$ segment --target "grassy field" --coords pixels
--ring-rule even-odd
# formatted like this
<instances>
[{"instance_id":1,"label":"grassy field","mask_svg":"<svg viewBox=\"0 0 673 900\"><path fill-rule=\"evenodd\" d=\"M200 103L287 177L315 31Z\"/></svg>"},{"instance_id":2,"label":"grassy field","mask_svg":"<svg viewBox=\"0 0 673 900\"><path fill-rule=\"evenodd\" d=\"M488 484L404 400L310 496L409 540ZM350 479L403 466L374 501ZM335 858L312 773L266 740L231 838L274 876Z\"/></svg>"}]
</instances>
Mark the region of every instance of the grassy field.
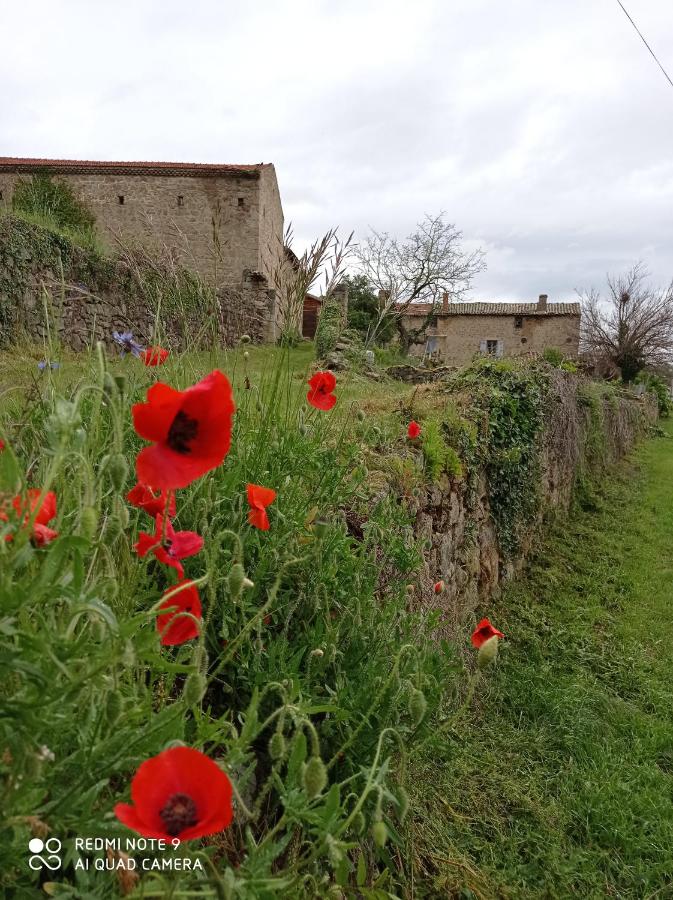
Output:
<instances>
[{"instance_id":1,"label":"grassy field","mask_svg":"<svg viewBox=\"0 0 673 900\"><path fill-rule=\"evenodd\" d=\"M673 898L673 537L673 429L669 422L666 436L652 440L568 522L559 526L533 562L528 575L487 610L491 618L506 634L496 676L489 678L471 713L417 762L412 803L415 819L407 856L411 897L520 898Z\"/></svg>"}]
</instances>

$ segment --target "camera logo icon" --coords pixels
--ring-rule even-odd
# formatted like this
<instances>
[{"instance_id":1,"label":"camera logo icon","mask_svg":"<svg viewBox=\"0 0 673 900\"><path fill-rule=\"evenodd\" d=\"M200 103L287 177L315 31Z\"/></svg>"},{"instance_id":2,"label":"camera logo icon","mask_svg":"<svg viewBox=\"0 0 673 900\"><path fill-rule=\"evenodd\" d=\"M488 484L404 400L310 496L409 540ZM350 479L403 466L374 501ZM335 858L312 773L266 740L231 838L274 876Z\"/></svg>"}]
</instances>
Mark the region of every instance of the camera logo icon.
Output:
<instances>
[{"instance_id":1,"label":"camera logo icon","mask_svg":"<svg viewBox=\"0 0 673 900\"><path fill-rule=\"evenodd\" d=\"M38 871L45 867L51 871L55 871L59 869L61 865L61 859L59 855L62 846L60 841L56 838L49 838L45 842L39 838L32 838L27 845L31 855L28 861L29 867L34 871ZM47 854L44 856L40 854Z\"/></svg>"}]
</instances>

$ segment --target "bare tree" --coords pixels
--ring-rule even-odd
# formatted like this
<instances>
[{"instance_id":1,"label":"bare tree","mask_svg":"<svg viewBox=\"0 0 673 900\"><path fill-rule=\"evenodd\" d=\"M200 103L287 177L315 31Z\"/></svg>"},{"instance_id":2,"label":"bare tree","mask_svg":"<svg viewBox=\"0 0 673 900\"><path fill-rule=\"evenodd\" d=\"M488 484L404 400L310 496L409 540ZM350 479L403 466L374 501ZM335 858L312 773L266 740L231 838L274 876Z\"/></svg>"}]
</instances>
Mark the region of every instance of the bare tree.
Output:
<instances>
[{"instance_id":1,"label":"bare tree","mask_svg":"<svg viewBox=\"0 0 673 900\"><path fill-rule=\"evenodd\" d=\"M402 350L406 353L413 344L421 342L440 304L442 295L446 292L453 302L458 300L469 290L473 277L487 267L481 248L468 253L462 246L462 233L453 225L444 221L444 212L434 216L428 215L417 226L417 230L401 241L384 232L372 231L365 241L354 250L361 270L373 288L379 291L380 303L378 317L368 337L368 343L372 342L385 321L393 321L399 334ZM418 327L411 328L406 318L416 303L430 304L424 311L424 319Z\"/></svg>"},{"instance_id":2,"label":"bare tree","mask_svg":"<svg viewBox=\"0 0 673 900\"><path fill-rule=\"evenodd\" d=\"M649 275L643 263L639 262L623 275L607 277L609 297L605 298L596 289L579 295L583 301L581 347L583 352L600 364L609 363L618 368L623 382L630 383L643 369L660 367L671 363L673 356L673 281L666 289L653 289L647 281Z\"/></svg>"}]
</instances>

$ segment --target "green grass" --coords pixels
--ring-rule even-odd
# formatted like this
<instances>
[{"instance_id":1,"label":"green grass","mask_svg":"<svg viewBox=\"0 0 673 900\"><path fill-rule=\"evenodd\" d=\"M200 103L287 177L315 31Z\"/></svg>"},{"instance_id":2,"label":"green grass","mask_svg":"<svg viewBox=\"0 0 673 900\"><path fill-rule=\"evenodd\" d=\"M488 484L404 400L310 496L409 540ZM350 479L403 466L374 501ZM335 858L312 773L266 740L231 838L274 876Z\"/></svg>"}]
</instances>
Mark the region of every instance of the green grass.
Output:
<instances>
[{"instance_id":1,"label":"green grass","mask_svg":"<svg viewBox=\"0 0 673 900\"><path fill-rule=\"evenodd\" d=\"M591 510L576 511L574 518L557 527L534 561L525 579L507 590L501 600L484 611L507 636L497 668L483 681L470 715L417 759L412 802L414 820L407 849L410 897L523 898L673 897L673 440L673 426L667 424L667 436L651 440L592 499Z\"/></svg>"}]
</instances>

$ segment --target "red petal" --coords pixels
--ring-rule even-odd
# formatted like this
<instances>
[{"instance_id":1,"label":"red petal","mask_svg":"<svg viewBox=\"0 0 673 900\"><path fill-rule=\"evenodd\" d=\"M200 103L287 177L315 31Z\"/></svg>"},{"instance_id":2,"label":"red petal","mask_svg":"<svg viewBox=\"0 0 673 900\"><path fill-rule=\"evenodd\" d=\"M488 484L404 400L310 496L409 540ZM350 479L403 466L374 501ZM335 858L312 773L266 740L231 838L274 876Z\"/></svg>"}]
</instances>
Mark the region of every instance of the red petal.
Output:
<instances>
[{"instance_id":1,"label":"red petal","mask_svg":"<svg viewBox=\"0 0 673 900\"><path fill-rule=\"evenodd\" d=\"M333 372L329 370L316 372L309 380L308 383L313 389L328 392L332 392L336 386L336 378Z\"/></svg>"},{"instance_id":2,"label":"red petal","mask_svg":"<svg viewBox=\"0 0 673 900\"><path fill-rule=\"evenodd\" d=\"M163 364L169 355L169 351L160 347L154 346L146 349L141 353L141 358L146 366L157 366Z\"/></svg>"},{"instance_id":3,"label":"red petal","mask_svg":"<svg viewBox=\"0 0 673 900\"><path fill-rule=\"evenodd\" d=\"M196 533L191 531L181 531L174 534L171 547L171 552L179 559L187 558L200 552L204 544L204 539Z\"/></svg>"},{"instance_id":4,"label":"red petal","mask_svg":"<svg viewBox=\"0 0 673 900\"><path fill-rule=\"evenodd\" d=\"M170 610L156 617L156 626L161 636L161 645L178 645L199 636L199 628L196 622L190 617L179 613L190 613L200 620L202 615L202 609L198 592L192 581L182 581L164 593L167 598L158 608Z\"/></svg>"},{"instance_id":5,"label":"red petal","mask_svg":"<svg viewBox=\"0 0 673 900\"><path fill-rule=\"evenodd\" d=\"M158 488L172 490L187 486L220 464L224 457L219 455L207 457L203 456L195 457L177 453L162 443L156 443L142 449L136 458L136 472L139 479L150 481Z\"/></svg>"},{"instance_id":6,"label":"red petal","mask_svg":"<svg viewBox=\"0 0 673 900\"><path fill-rule=\"evenodd\" d=\"M261 530L265 531L269 530L270 525L267 513L265 509L252 508L248 514L248 522L253 526Z\"/></svg>"},{"instance_id":7,"label":"red petal","mask_svg":"<svg viewBox=\"0 0 673 900\"><path fill-rule=\"evenodd\" d=\"M328 411L333 408L337 401L336 396L330 393L326 393L318 389L312 389L307 394L307 401L313 407L323 411Z\"/></svg>"},{"instance_id":8,"label":"red petal","mask_svg":"<svg viewBox=\"0 0 673 900\"><path fill-rule=\"evenodd\" d=\"M139 436L152 441L161 441L165 439L175 416L179 410L185 392L178 391L166 384L159 382L147 390L147 402L135 404L132 408L135 429ZM160 486L151 481L144 481L145 484L150 484L155 487Z\"/></svg>"},{"instance_id":9,"label":"red petal","mask_svg":"<svg viewBox=\"0 0 673 900\"><path fill-rule=\"evenodd\" d=\"M277 495L275 490L261 486L252 484L247 484L247 496L249 505L253 508L262 509L273 503Z\"/></svg>"},{"instance_id":10,"label":"red petal","mask_svg":"<svg viewBox=\"0 0 673 900\"><path fill-rule=\"evenodd\" d=\"M39 547L41 547L58 537L58 533L47 526L39 524L35 524L33 530L32 538L34 543Z\"/></svg>"}]
</instances>

